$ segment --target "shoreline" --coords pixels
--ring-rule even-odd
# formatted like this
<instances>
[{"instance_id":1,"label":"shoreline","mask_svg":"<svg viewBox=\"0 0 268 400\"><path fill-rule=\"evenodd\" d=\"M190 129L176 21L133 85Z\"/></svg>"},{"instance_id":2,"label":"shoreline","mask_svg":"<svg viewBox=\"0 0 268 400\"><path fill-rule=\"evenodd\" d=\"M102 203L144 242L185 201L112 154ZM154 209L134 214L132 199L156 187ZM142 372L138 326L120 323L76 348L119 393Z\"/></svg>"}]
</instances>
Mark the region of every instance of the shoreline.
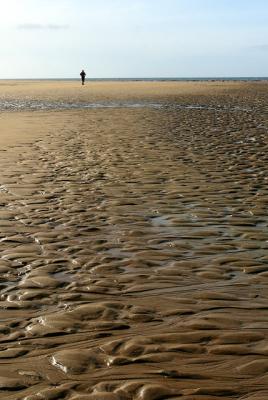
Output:
<instances>
[{"instance_id":1,"label":"shoreline","mask_svg":"<svg viewBox=\"0 0 268 400\"><path fill-rule=\"evenodd\" d=\"M147 82L237 82L264 82L268 81L268 77L187 77L183 78L169 77L152 77L148 78L144 77L122 78L95 78L86 78L86 81L93 82ZM0 78L0 82L7 81L41 81L81 81L81 78Z\"/></svg>"}]
</instances>

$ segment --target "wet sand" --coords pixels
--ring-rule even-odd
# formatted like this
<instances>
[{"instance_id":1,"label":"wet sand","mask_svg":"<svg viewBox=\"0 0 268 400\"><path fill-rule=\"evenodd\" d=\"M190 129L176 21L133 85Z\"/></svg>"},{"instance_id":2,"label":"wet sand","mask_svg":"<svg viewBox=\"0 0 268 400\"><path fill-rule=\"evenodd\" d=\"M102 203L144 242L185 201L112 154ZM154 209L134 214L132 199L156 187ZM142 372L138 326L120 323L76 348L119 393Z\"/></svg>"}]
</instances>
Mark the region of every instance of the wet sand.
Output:
<instances>
[{"instance_id":1,"label":"wet sand","mask_svg":"<svg viewBox=\"0 0 268 400\"><path fill-rule=\"evenodd\" d=\"M0 98L57 102L124 102L109 108L41 111L1 112L0 117L0 250L1 292L0 307L0 399L33 400L152 400L169 399L192 400L268 400L268 228L268 156L267 83L185 83L89 83L83 88L72 82L0 82ZM143 107L124 107L125 102L143 102Z\"/></svg>"}]
</instances>

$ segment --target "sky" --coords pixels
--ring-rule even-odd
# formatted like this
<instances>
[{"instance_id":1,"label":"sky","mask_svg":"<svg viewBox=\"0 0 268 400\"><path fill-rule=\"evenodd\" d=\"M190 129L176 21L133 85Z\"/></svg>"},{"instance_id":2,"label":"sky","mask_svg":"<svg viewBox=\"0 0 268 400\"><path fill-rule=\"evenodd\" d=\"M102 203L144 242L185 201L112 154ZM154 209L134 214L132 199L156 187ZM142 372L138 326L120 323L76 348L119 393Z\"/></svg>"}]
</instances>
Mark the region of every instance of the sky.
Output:
<instances>
[{"instance_id":1,"label":"sky","mask_svg":"<svg viewBox=\"0 0 268 400\"><path fill-rule=\"evenodd\" d=\"M81 68L85 69L89 78L166 77L230 77L268 76L268 0L0 0L0 79L17 78L78 78Z\"/></svg>"}]
</instances>

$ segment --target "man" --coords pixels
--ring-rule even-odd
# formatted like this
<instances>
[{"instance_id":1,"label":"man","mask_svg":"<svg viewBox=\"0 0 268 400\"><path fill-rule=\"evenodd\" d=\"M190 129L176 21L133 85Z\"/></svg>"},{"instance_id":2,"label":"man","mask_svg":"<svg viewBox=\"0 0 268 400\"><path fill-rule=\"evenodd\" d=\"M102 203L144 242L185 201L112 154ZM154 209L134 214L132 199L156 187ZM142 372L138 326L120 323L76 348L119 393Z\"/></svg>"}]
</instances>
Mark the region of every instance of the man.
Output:
<instances>
[{"instance_id":1,"label":"man","mask_svg":"<svg viewBox=\"0 0 268 400\"><path fill-rule=\"evenodd\" d=\"M85 78L86 74L84 70L82 70L80 74L82 82L82 84L83 86L85 82Z\"/></svg>"}]
</instances>

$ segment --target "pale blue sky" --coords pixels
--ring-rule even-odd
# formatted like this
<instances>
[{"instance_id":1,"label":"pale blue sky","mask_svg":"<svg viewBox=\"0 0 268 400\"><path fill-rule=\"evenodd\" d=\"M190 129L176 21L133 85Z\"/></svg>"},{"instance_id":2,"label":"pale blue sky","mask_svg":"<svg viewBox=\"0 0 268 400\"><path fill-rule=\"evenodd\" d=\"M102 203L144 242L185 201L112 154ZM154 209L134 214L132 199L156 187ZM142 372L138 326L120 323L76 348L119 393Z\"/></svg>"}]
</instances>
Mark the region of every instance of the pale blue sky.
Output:
<instances>
[{"instance_id":1,"label":"pale blue sky","mask_svg":"<svg viewBox=\"0 0 268 400\"><path fill-rule=\"evenodd\" d=\"M268 0L0 0L1 15L0 20L0 52L1 56L0 71L0 78L65 78L78 76L81 68L85 69L89 77L164 77L247 76L268 76Z\"/></svg>"}]
</instances>

